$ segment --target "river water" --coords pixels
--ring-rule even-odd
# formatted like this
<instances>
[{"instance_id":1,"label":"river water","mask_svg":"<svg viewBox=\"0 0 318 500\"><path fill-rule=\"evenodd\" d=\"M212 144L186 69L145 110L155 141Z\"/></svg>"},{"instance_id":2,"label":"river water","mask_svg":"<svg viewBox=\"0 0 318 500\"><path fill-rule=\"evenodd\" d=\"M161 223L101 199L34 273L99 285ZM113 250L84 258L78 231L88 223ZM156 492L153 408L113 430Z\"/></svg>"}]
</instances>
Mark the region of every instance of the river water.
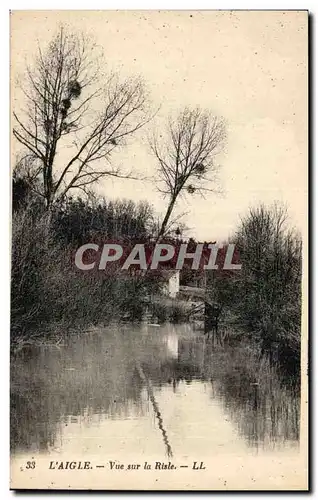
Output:
<instances>
[{"instance_id":1,"label":"river water","mask_svg":"<svg viewBox=\"0 0 318 500\"><path fill-rule=\"evenodd\" d=\"M272 375L258 379L258 371L248 366L250 357L248 349L231 347L215 348L189 325L166 325L161 326L151 325L126 325L122 327L97 328L61 339L58 345L27 346L17 354L11 364L11 436L12 462L21 465L22 457L40 457L49 461L54 457L96 457L102 464L104 459L122 460L123 456L155 457L162 461L176 460L180 463L190 460L208 461L211 456L226 460L230 457L250 457L266 454L296 456L298 452L300 403L298 395L282 386Z\"/></svg>"}]
</instances>

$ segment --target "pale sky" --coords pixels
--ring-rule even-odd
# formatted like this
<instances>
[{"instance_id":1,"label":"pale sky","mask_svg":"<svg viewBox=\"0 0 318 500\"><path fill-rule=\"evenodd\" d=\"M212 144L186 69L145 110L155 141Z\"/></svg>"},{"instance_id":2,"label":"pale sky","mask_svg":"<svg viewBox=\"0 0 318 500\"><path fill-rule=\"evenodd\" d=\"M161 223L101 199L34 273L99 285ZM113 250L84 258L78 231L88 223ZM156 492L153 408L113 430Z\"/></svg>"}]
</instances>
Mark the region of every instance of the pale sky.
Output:
<instances>
[{"instance_id":1,"label":"pale sky","mask_svg":"<svg viewBox=\"0 0 318 500\"><path fill-rule=\"evenodd\" d=\"M228 126L228 137L226 150L216 158L220 168L220 180L224 192L223 196L207 195L206 199L191 197L179 203L176 213L187 211L184 221L191 229L189 235L208 240L225 238L234 231L240 217L249 207L261 202L268 204L278 200L288 205L292 223L302 229L307 223L307 12L225 11L66 11L42 12L16 12L12 14L12 36L11 45L13 74L23 70L25 57L30 59L35 52L37 40L46 42L53 36L59 22L67 22L71 28L89 32L103 48L109 68L120 70L123 76L141 74L149 88L154 109L161 106L158 117L145 133L184 106L201 106L226 119ZM97 190L107 197L122 197L150 201L158 212L164 212L164 203L152 182L126 181L115 181L107 179ZM155 173L156 163L143 140L137 138L116 160L128 168L134 168L149 177Z\"/></svg>"}]
</instances>

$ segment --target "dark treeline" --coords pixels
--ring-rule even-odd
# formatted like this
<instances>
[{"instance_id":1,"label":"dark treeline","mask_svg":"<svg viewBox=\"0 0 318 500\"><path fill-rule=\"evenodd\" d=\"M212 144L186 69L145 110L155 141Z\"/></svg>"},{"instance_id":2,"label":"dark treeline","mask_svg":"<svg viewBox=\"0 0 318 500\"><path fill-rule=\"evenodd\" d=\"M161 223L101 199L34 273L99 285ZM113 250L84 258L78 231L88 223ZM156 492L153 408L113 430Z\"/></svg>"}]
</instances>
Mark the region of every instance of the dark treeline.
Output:
<instances>
[{"instance_id":1,"label":"dark treeline","mask_svg":"<svg viewBox=\"0 0 318 500\"><path fill-rule=\"evenodd\" d=\"M107 201L104 199L94 203L88 203L80 198L74 200L69 197L62 206L61 204L57 209L53 228L57 238L65 244L69 244L79 246L94 239L102 236L105 240L110 239L127 239L131 240L138 239L146 240L153 233L154 215L151 205L146 202L141 202L137 204L130 200L123 200Z\"/></svg>"}]
</instances>

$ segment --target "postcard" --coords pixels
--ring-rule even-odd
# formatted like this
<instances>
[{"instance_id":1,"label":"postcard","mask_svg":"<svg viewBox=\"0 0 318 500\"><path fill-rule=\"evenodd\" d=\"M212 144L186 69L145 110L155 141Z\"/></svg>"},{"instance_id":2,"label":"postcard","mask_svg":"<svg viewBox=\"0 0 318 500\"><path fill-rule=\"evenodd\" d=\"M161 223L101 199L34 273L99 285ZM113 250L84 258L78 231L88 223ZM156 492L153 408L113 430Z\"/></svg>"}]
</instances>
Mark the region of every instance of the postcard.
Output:
<instances>
[{"instance_id":1,"label":"postcard","mask_svg":"<svg viewBox=\"0 0 318 500\"><path fill-rule=\"evenodd\" d=\"M11 490L31 490L308 491L308 257L308 11L105 11L11 11L11 145L12 209L10 372Z\"/></svg>"}]
</instances>

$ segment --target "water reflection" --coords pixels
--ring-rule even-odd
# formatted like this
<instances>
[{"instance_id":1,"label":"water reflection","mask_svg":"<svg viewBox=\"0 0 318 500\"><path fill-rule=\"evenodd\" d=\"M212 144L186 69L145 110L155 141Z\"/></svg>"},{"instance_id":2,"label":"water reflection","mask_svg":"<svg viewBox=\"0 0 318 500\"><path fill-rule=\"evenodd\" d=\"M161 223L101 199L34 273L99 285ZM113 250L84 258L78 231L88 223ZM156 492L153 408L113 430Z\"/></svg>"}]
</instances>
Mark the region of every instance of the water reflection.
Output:
<instances>
[{"instance_id":1,"label":"water reflection","mask_svg":"<svg viewBox=\"0 0 318 500\"><path fill-rule=\"evenodd\" d=\"M46 452L75 446L103 451L118 448L119 440L126 449L141 446L144 452L161 450L167 454L187 453L204 444L208 454L214 450L232 452L237 446L241 451L246 447L268 447L297 442L299 425L299 396L281 387L271 374L264 381L256 381L246 362L246 358L232 348L216 350L187 325L176 326L166 325L161 327L145 325L141 327L108 328L70 337L63 346L31 347L18 353L11 365L11 444L13 452L34 451Z\"/></svg>"}]
</instances>

